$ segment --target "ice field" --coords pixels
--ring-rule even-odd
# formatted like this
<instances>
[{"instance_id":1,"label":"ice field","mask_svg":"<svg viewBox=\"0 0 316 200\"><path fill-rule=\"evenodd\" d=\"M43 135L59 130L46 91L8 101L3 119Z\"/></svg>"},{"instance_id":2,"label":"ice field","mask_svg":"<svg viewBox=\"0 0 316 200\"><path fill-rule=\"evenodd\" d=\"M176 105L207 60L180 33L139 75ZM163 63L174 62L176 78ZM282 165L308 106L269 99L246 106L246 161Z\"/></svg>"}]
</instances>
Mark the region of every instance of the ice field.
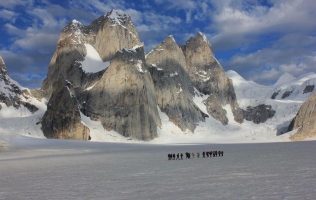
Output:
<instances>
[{"instance_id":1,"label":"ice field","mask_svg":"<svg viewBox=\"0 0 316 200\"><path fill-rule=\"evenodd\" d=\"M18 200L69 199L73 200L88 199L105 199L109 200L132 199L221 199L315 199L316 195L316 141L276 143L236 144L141 144L87 142L30 138L24 137L17 137L6 140L11 145L0 149L0 200ZM212 151L210 150L224 150L224 157L200 158L168 161L167 154L171 153Z\"/></svg>"}]
</instances>

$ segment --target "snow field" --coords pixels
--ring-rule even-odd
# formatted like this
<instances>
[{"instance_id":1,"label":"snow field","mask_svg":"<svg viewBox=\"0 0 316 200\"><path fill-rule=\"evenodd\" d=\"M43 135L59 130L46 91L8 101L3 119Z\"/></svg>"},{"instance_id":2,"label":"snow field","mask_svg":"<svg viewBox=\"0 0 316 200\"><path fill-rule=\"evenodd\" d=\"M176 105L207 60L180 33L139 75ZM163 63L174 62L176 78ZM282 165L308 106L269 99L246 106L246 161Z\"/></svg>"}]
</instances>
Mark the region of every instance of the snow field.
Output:
<instances>
[{"instance_id":1,"label":"snow field","mask_svg":"<svg viewBox=\"0 0 316 200\"><path fill-rule=\"evenodd\" d=\"M107 143L39 139L20 137L12 140L12 147L1 153L0 162L0 172L1 176L0 189L0 199L30 199L34 200L51 199L96 199L147 199L262 199L314 199L316 193L314 187L316 183L316 159L312 159L316 152L315 141L307 142L252 144L216 144L162 145ZM210 150L224 150L224 157L200 158L168 161L167 154L171 153L212 151Z\"/></svg>"}]
</instances>

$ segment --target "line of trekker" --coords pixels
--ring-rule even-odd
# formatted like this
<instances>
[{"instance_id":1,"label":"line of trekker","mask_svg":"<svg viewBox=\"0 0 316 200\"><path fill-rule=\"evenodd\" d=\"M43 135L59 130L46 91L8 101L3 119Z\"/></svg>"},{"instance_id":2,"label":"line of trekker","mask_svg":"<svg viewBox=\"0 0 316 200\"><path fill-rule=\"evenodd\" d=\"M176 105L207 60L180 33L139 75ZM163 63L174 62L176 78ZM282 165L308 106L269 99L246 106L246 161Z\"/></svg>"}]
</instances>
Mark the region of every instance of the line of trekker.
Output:
<instances>
[{"instance_id":1,"label":"line of trekker","mask_svg":"<svg viewBox=\"0 0 316 200\"><path fill-rule=\"evenodd\" d=\"M186 159L190 159L192 154L192 158L194 158L195 157L195 153L193 153L185 152L183 155L183 153L172 154L168 154L168 160L183 160L183 158L184 154L185 154L186 158ZM204 152L203 150L202 154L202 158L215 157L222 157L224 155L224 151L212 151L206 152L208 151ZM200 152L196 153L196 157L198 158L200 158L200 153L198 153Z\"/></svg>"}]
</instances>

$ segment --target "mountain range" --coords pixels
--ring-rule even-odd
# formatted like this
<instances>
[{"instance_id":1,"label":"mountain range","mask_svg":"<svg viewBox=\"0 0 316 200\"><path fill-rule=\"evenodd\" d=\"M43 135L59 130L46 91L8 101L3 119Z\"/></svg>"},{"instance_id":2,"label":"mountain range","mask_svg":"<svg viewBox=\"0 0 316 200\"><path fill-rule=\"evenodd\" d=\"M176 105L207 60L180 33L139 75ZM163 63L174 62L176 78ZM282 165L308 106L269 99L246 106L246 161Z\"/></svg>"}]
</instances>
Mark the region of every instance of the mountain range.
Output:
<instances>
[{"instance_id":1,"label":"mountain range","mask_svg":"<svg viewBox=\"0 0 316 200\"><path fill-rule=\"evenodd\" d=\"M299 140L316 139L316 124L314 119L316 115L316 73L309 73L296 78L288 73L283 74L273 86L263 86L251 81L247 81L234 71L225 71L216 58L211 45L203 33L198 32L196 36L189 38L185 44L178 44L172 36L168 37L146 55L144 45L140 40L130 16L118 10L113 10L93 21L90 25L83 25L75 20L71 21L61 32L55 51L48 68L47 75L41 87L35 90L24 88L9 77L4 61L0 57L0 126L3 134L29 135L33 137L101 141L119 141L138 140L156 142L195 142L200 141L217 142L239 142Z\"/></svg>"}]
</instances>

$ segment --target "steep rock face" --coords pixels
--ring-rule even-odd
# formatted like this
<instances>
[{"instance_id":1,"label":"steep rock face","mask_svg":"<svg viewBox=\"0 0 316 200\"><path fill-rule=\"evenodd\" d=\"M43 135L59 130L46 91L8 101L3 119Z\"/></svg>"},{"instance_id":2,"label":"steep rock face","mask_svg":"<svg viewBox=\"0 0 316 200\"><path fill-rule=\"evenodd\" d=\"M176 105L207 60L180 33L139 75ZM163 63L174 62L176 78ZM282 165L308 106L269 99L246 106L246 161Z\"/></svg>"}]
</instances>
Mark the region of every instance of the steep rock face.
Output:
<instances>
[{"instance_id":1,"label":"steep rock face","mask_svg":"<svg viewBox=\"0 0 316 200\"><path fill-rule=\"evenodd\" d=\"M223 69L215 57L211 46L206 37L200 31L195 38L194 36L188 40L185 45L181 46L185 56L186 60L186 69L195 87L200 91L205 94L209 94L210 95L206 102L207 110L210 115L217 120L221 121L221 123L226 125L228 123L228 119L226 115L226 111L222 107L223 105L230 104L232 111L234 115L235 121L242 123L243 119L242 112L238 105L232 82L226 75Z\"/></svg>"},{"instance_id":2,"label":"steep rock face","mask_svg":"<svg viewBox=\"0 0 316 200\"><path fill-rule=\"evenodd\" d=\"M56 47L56 50L51 60L46 78L43 83L42 87L43 95L49 97L53 90L52 85L58 78L61 75L72 83L74 87L79 87L85 89L95 84L101 77L105 70L100 70L99 72L89 73L84 72L81 67L87 53L87 50L85 44L90 44L99 54L103 61L110 61L118 50L125 48L132 48L137 45L141 45L137 32L129 16L117 10L113 10L106 15L100 17L87 26L82 25L79 21L74 20L67 25L60 34L60 37ZM104 69L107 67L105 63Z\"/></svg>"},{"instance_id":3,"label":"steep rock face","mask_svg":"<svg viewBox=\"0 0 316 200\"><path fill-rule=\"evenodd\" d=\"M88 140L90 131L81 121L80 113L79 109L79 105L75 97L71 91L73 86L68 82L66 82L62 76L60 79L54 83L54 90L50 99L47 106L47 110L44 115L41 122L42 126L42 130L44 134L47 138L63 139L84 140Z\"/></svg>"},{"instance_id":4,"label":"steep rock face","mask_svg":"<svg viewBox=\"0 0 316 200\"><path fill-rule=\"evenodd\" d=\"M133 139L150 140L157 137L157 126L161 127L161 123L158 112L154 85L150 75L145 66L145 56L143 47L139 47L132 49L124 49L116 53L116 55L112 60L110 65L99 81L94 86L94 87L86 92L83 97L82 112L93 120L100 120L105 130L113 130L126 137L129 137Z\"/></svg>"},{"instance_id":5,"label":"steep rock face","mask_svg":"<svg viewBox=\"0 0 316 200\"><path fill-rule=\"evenodd\" d=\"M23 88L16 82L10 78L7 71L6 66L2 58L0 56L0 103L4 103L8 107L12 106L17 109L23 106L29 110L32 113L36 112L38 109L36 106L29 102L32 97L28 90ZM0 111L1 109L3 107L0 107Z\"/></svg>"},{"instance_id":6,"label":"steep rock face","mask_svg":"<svg viewBox=\"0 0 316 200\"><path fill-rule=\"evenodd\" d=\"M244 118L248 121L252 121L256 124L258 124L266 122L268 119L273 117L276 111L272 109L273 108L269 105L267 105L261 104L255 107L249 106L248 105L247 110L243 110L243 114Z\"/></svg>"},{"instance_id":7,"label":"steep rock face","mask_svg":"<svg viewBox=\"0 0 316 200\"><path fill-rule=\"evenodd\" d=\"M292 121L287 131L291 131L300 128L297 133L296 133L289 138L292 140L298 141L300 140L304 140L310 137L312 137L316 136L316 92L314 92L302 105L294 119Z\"/></svg>"},{"instance_id":8,"label":"steep rock face","mask_svg":"<svg viewBox=\"0 0 316 200\"><path fill-rule=\"evenodd\" d=\"M174 37L169 36L165 41L151 51L146 57L148 68L154 81L158 105L162 111L166 113L171 121L183 130L188 129L193 132L196 127L196 123L203 121L206 115L200 111L193 101L194 89L189 77L185 71L186 65L184 54L175 42Z\"/></svg>"},{"instance_id":9,"label":"steep rock face","mask_svg":"<svg viewBox=\"0 0 316 200\"><path fill-rule=\"evenodd\" d=\"M115 56L116 52L121 50L124 48L131 49L138 45L142 45L139 39L138 33L137 33L136 29L133 24L130 16L118 10L112 10L106 15L100 17L92 22L87 28L88 30L92 30L93 34L90 33L87 38L87 42L93 46L94 46L97 51L104 62L112 59Z\"/></svg>"}]
</instances>

